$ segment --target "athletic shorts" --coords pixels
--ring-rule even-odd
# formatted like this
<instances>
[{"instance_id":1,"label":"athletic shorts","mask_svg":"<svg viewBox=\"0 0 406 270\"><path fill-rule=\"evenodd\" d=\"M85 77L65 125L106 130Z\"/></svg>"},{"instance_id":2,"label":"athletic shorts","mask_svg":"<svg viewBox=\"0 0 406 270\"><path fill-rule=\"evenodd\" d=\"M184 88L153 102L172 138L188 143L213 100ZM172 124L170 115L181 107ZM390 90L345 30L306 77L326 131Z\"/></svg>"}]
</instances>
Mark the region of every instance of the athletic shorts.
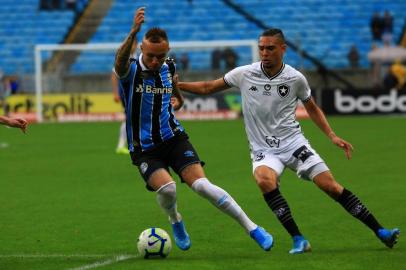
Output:
<instances>
[{"instance_id":1,"label":"athletic shorts","mask_svg":"<svg viewBox=\"0 0 406 270\"><path fill-rule=\"evenodd\" d=\"M152 149L143 152L139 151L130 152L131 157L133 164L137 166L141 175L146 183L146 188L151 191L154 190L148 185L148 181L151 175L158 169L165 169L169 173L169 166L180 177L180 172L189 165L197 163L204 165L204 162L200 161L197 153L192 145L189 141L187 133L182 133L164 142Z\"/></svg>"},{"instance_id":2,"label":"athletic shorts","mask_svg":"<svg viewBox=\"0 0 406 270\"><path fill-rule=\"evenodd\" d=\"M257 151L251 154L253 169L253 173L257 167L264 165L272 169L277 173L278 177L283 173L285 167L287 167L294 171L301 179L312 180L317 175L321 173L329 170L329 169L323 160L311 146L303 134L297 134L287 146L283 149L269 148Z\"/></svg>"}]
</instances>

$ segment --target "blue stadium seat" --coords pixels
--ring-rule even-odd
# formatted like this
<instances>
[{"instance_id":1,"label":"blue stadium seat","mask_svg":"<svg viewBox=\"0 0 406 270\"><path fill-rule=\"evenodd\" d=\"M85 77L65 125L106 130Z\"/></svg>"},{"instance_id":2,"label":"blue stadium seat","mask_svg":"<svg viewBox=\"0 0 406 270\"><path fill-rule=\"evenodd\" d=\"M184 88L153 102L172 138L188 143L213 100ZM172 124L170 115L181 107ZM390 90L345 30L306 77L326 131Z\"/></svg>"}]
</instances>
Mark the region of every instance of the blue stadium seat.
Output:
<instances>
[{"instance_id":1,"label":"blue stadium seat","mask_svg":"<svg viewBox=\"0 0 406 270\"><path fill-rule=\"evenodd\" d=\"M372 41L369 26L370 16L376 11L389 10L394 17L394 38L399 39L404 22L404 10L406 10L406 1L370 0L353 1L349 0L331 0L326 3L320 0L285 0L282 5L279 0L268 0L266 5L260 0L233 0L237 4L267 25L282 28L290 41L300 44L310 54L319 58L330 68L340 68L348 66L347 55L350 46L354 44L358 47L361 57L360 63L362 67L368 67L367 53L370 49ZM228 39L256 39L262 30L232 9L221 1L209 0L194 1L190 4L184 0L174 0L172 1L147 1L147 9L146 22L139 36L143 35L146 29L153 26L158 26L166 29L171 41L211 40ZM73 21L74 15L72 11L38 11L38 0L2 0L0 7L0 68L12 73L19 71L33 73L33 46L38 43L60 43ZM129 0L115 1L96 32L91 39L91 43L106 42L121 42L128 32L136 8L140 6L139 1ZM114 56L90 56L83 52L72 67L72 71L80 73L92 69L99 72L110 72ZM209 69L211 59L210 52L189 51L191 69ZM309 61L303 61L297 53L288 50L285 62L307 68L315 68ZM250 62L250 52L245 48L235 48L239 55L238 65Z\"/></svg>"}]
</instances>

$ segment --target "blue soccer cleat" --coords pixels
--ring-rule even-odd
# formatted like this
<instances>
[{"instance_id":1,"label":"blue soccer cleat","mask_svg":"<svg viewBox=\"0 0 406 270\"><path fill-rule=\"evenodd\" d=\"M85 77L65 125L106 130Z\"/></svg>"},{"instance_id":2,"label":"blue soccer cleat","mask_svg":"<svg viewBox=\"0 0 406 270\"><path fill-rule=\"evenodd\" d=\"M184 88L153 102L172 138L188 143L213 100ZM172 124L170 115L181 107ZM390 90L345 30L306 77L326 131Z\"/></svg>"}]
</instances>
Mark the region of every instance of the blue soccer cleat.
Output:
<instances>
[{"instance_id":1,"label":"blue soccer cleat","mask_svg":"<svg viewBox=\"0 0 406 270\"><path fill-rule=\"evenodd\" d=\"M379 229L377 235L378 237L387 247L392 248L397 242L397 240L400 234L400 230L397 228L390 230L383 228L384 229Z\"/></svg>"},{"instance_id":2,"label":"blue soccer cleat","mask_svg":"<svg viewBox=\"0 0 406 270\"><path fill-rule=\"evenodd\" d=\"M298 254L311 251L311 246L309 242L301 235L298 235L293 237L293 243L294 241L293 249L292 249L288 252L291 254Z\"/></svg>"},{"instance_id":3,"label":"blue soccer cleat","mask_svg":"<svg viewBox=\"0 0 406 270\"><path fill-rule=\"evenodd\" d=\"M183 221L178 221L180 222L173 223L172 226L175 242L178 247L182 250L187 250L189 249L191 245L191 241L189 236L187 232L186 231Z\"/></svg>"},{"instance_id":4,"label":"blue soccer cleat","mask_svg":"<svg viewBox=\"0 0 406 270\"><path fill-rule=\"evenodd\" d=\"M272 235L267 232L264 228L258 226L257 228L251 231L250 230L250 235L261 247L263 249L266 251L268 251L272 248L273 244L273 239Z\"/></svg>"}]
</instances>

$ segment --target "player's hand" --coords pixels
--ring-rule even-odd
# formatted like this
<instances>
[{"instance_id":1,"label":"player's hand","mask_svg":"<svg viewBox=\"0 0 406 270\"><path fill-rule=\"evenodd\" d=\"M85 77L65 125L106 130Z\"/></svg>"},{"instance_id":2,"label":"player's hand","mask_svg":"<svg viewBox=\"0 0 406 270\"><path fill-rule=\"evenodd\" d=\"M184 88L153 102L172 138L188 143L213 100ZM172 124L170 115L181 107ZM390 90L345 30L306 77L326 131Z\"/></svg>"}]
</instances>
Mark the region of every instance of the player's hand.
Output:
<instances>
[{"instance_id":1,"label":"player's hand","mask_svg":"<svg viewBox=\"0 0 406 270\"><path fill-rule=\"evenodd\" d=\"M133 24L132 28L137 32L139 32L141 28L141 26L144 22L145 18L145 7L141 7L139 8L138 8L134 16L133 23Z\"/></svg>"},{"instance_id":2,"label":"player's hand","mask_svg":"<svg viewBox=\"0 0 406 270\"><path fill-rule=\"evenodd\" d=\"M171 97L171 104L175 111L179 110L182 106L183 105L179 100L177 97Z\"/></svg>"},{"instance_id":3,"label":"player's hand","mask_svg":"<svg viewBox=\"0 0 406 270\"><path fill-rule=\"evenodd\" d=\"M179 110L183 105L184 102L183 98L178 89L178 84L179 78L178 74L175 74L173 77L172 82L172 86L174 90L175 96L172 96L171 99L171 104L175 111Z\"/></svg>"},{"instance_id":4,"label":"player's hand","mask_svg":"<svg viewBox=\"0 0 406 270\"><path fill-rule=\"evenodd\" d=\"M25 119L21 118L13 118L12 120L11 118L8 124L10 127L14 127L19 128L21 129L23 133L26 133L28 125L28 123Z\"/></svg>"},{"instance_id":5,"label":"player's hand","mask_svg":"<svg viewBox=\"0 0 406 270\"><path fill-rule=\"evenodd\" d=\"M121 102L120 101L120 97L118 95L114 95L114 101L117 103Z\"/></svg>"},{"instance_id":6,"label":"player's hand","mask_svg":"<svg viewBox=\"0 0 406 270\"><path fill-rule=\"evenodd\" d=\"M345 156L346 154L347 159L351 159L351 153L353 150L353 146L348 142L339 137L334 134L331 138L332 142L336 145L341 148L345 151Z\"/></svg>"},{"instance_id":7,"label":"player's hand","mask_svg":"<svg viewBox=\"0 0 406 270\"><path fill-rule=\"evenodd\" d=\"M172 84L173 88L179 89L178 86L179 78L178 74L175 74L172 79Z\"/></svg>"}]
</instances>

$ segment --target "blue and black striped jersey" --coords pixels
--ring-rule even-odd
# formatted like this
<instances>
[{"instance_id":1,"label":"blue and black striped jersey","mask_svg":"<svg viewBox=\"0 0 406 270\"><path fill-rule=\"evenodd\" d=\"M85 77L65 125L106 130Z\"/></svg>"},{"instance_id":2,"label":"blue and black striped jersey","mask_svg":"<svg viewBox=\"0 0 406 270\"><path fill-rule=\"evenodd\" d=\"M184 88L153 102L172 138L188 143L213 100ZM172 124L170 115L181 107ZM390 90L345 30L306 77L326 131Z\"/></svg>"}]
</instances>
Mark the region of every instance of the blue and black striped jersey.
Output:
<instances>
[{"instance_id":1,"label":"blue and black striped jersey","mask_svg":"<svg viewBox=\"0 0 406 270\"><path fill-rule=\"evenodd\" d=\"M174 62L169 59L164 63L159 71L153 72L146 69L141 62L142 55L137 59L131 59L130 67L126 76L120 79L123 100L125 105L127 138L129 150L132 152L137 148L143 151L152 149L159 144L173 137L182 133L184 129L176 118L170 101L173 89L172 84L172 78L175 73L176 68Z\"/></svg>"}]
</instances>

